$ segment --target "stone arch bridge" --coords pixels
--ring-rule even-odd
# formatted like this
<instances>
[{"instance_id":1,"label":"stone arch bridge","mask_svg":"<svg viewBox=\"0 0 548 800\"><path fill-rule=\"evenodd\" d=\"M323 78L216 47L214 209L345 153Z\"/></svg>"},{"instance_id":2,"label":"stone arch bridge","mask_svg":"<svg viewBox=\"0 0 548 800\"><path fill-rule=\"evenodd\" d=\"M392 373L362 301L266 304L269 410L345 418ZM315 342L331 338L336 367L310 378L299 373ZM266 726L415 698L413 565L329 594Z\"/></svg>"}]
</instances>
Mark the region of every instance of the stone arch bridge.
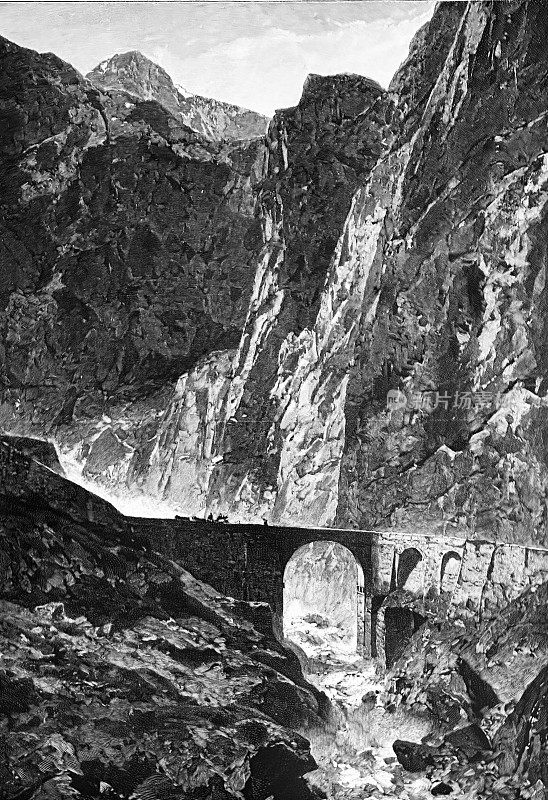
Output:
<instances>
[{"instance_id":1,"label":"stone arch bridge","mask_svg":"<svg viewBox=\"0 0 548 800\"><path fill-rule=\"evenodd\" d=\"M182 564L199 579L208 583L220 592L237 599L268 602L272 610L275 630L281 637L283 630L283 594L285 569L293 555L302 547L312 542L337 542L353 553L357 566L358 650L367 656L391 663L397 656L404 641L423 620L420 610L437 607L480 617L494 613L531 583L540 583L548 577L548 550L496 542L394 530L376 531L268 526L248 524L228 524L195 520L140 520L130 521L152 541L155 548Z\"/></svg>"},{"instance_id":2,"label":"stone arch bridge","mask_svg":"<svg viewBox=\"0 0 548 800\"><path fill-rule=\"evenodd\" d=\"M548 577L548 549L537 547L404 530L374 531L228 524L184 519L148 519L125 517L112 506L64 477L53 446L39 440L6 436L0 438L0 483L4 496L16 503L24 497L44 508L58 508L74 520L85 520L99 531L106 526L133 540L148 540L146 545L179 562L198 579L208 583L223 594L237 599L268 602L272 611L275 628L281 636L283 629L283 585L286 566L297 551L312 542L337 542L349 550L355 558L359 649L366 655L390 662L397 654L397 646L429 610L465 614L479 619L493 615L528 586L543 583ZM266 613L270 625L270 613L265 606L255 608L257 616Z\"/></svg>"}]
</instances>

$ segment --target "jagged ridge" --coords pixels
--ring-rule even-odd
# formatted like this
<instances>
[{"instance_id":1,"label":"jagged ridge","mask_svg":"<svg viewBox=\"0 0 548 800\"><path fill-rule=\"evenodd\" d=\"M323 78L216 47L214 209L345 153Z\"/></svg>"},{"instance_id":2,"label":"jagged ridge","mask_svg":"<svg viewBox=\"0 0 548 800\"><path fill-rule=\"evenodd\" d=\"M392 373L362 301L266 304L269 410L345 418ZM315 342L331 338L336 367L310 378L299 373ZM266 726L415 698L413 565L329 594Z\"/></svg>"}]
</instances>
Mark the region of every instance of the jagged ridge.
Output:
<instances>
[{"instance_id":1,"label":"jagged ridge","mask_svg":"<svg viewBox=\"0 0 548 800\"><path fill-rule=\"evenodd\" d=\"M213 141L254 139L264 136L268 123L268 118L247 109L213 99L190 93L180 87L176 87L169 75L159 66L136 50L121 54L117 54L102 62L85 76L94 85L101 89L122 89L144 100L154 100L162 104L170 113L179 118L188 127Z\"/></svg>"}]
</instances>

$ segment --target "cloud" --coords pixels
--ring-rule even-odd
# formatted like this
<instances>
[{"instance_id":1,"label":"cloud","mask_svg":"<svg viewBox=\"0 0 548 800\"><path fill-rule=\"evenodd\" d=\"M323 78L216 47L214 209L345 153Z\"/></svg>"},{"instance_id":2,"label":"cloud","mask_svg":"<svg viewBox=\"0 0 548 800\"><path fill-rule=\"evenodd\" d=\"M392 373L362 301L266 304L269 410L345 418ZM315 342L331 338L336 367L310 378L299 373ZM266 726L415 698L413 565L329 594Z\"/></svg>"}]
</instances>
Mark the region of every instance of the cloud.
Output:
<instances>
[{"instance_id":1,"label":"cloud","mask_svg":"<svg viewBox=\"0 0 548 800\"><path fill-rule=\"evenodd\" d=\"M254 36L242 36L215 46L191 58L180 56L167 47L153 49L149 55L160 63L176 80L192 91L221 98L271 115L274 109L293 105L298 102L304 81L308 73L330 74L353 72L372 78L386 87L396 70L407 55L410 41L415 32L431 16L431 5L421 15L395 22L386 18L373 21L357 20L350 22L335 21L323 30L313 34L301 33L275 27Z\"/></svg>"}]
</instances>

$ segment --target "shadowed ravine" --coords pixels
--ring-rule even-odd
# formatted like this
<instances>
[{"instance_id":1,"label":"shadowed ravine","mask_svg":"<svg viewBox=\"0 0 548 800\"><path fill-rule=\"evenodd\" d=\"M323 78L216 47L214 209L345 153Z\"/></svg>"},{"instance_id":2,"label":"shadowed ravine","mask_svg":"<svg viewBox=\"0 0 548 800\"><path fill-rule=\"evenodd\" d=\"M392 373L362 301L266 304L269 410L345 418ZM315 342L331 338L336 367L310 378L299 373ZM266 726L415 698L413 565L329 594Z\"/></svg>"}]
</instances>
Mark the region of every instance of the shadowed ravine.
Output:
<instances>
[{"instance_id":1,"label":"shadowed ravine","mask_svg":"<svg viewBox=\"0 0 548 800\"><path fill-rule=\"evenodd\" d=\"M357 630L356 584L363 584L363 576L359 576L353 555L341 545L318 542L296 551L284 574L284 641L298 656L306 679L328 696L332 703L330 718L326 726L305 728L301 732L311 741L311 750L319 768L306 779L335 799L367 797L379 791L386 797L417 799L423 797L430 783L421 778L405 774L394 753L392 746L397 739L417 741L435 729L435 720L417 716L408 711L388 713L382 701L386 680L385 671L380 664L357 654Z\"/></svg>"}]
</instances>

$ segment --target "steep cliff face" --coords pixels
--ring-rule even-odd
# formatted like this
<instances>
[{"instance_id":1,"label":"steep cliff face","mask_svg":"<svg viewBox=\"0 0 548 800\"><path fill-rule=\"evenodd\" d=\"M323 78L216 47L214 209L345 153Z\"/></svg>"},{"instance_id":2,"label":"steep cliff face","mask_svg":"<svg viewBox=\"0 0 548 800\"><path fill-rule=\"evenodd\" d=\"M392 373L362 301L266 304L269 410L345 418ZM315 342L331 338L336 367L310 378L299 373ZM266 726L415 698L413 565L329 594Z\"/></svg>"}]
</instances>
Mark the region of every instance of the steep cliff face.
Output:
<instances>
[{"instance_id":1,"label":"steep cliff face","mask_svg":"<svg viewBox=\"0 0 548 800\"><path fill-rule=\"evenodd\" d=\"M326 302L321 293L336 244L336 232L342 227L356 189L365 183L384 146L393 108L384 91L368 79L350 75L330 77L309 76L299 106L276 114L267 135L268 163L258 198L264 243L255 277L247 318L236 354L222 353L179 381L176 396L162 424L152 452L139 451L134 458L135 474L145 473L147 493L158 491L187 512L201 513L206 508L228 512L232 517L257 519L272 515L272 504L291 467L284 464L280 446L288 436L304 437L306 424L323 425L320 418L313 424L322 397L311 397L303 419L296 418L288 396L288 381L302 382L308 371L315 372L316 332L308 327L322 313L331 320L331 299ZM331 333L331 345L344 354L346 331L342 322ZM336 425L325 435L334 451L342 445L341 429ZM325 520L335 511L317 510L317 517ZM333 493L326 492L327 501L319 501L327 507ZM316 455L319 463L326 457L324 450ZM336 488L336 474L327 479ZM283 485L281 492L292 491Z\"/></svg>"},{"instance_id":2,"label":"steep cliff face","mask_svg":"<svg viewBox=\"0 0 548 800\"><path fill-rule=\"evenodd\" d=\"M547 177L546 80L548 61L540 42L548 29L546 9L538 3L469 3L464 13L451 49L424 109L418 129L409 140L404 126L404 143L377 166L378 179L393 179L395 188L383 206L385 229L374 244L382 267L379 279L371 285L361 313L355 367L351 372L345 410L346 431L337 520L354 525L392 523L425 531L467 529L490 538L546 543L545 494L547 471L542 431L545 423L544 295ZM392 86L396 99L409 77L409 64ZM400 408L386 409L386 393L398 389ZM379 202L372 183L363 207Z\"/></svg>"},{"instance_id":3,"label":"steep cliff face","mask_svg":"<svg viewBox=\"0 0 548 800\"><path fill-rule=\"evenodd\" d=\"M2 282L0 320L1 340L2 423L9 429L55 430L62 442L98 437L102 416L119 417L118 407L137 397L149 397L142 407L132 406L134 428L154 414L156 393L212 351L237 345L245 319L261 237L255 217L255 185L262 175L263 143L214 144L188 128L155 100L142 100L119 89L101 93L69 66L52 55L43 56L4 41L0 41L2 125L1 168ZM110 461L128 452L123 431Z\"/></svg>"},{"instance_id":4,"label":"steep cliff face","mask_svg":"<svg viewBox=\"0 0 548 800\"><path fill-rule=\"evenodd\" d=\"M59 61L42 97L57 97L38 134L31 101L13 101L15 79L9 75L9 113L28 117L27 136L58 138L37 148L65 148L69 154L51 168L22 162L24 146L9 138L10 165L22 188L8 209L10 283L4 320L9 424L13 426L12 407L28 398L22 417L66 423L56 434L66 449L85 437L75 454L88 476L115 491L131 486L188 513L224 512L234 519L271 519L284 523L401 529L546 545L545 341L546 189L548 166L546 123L547 11L538 2L443 2L412 44L410 55L386 93L360 76L310 77L298 106L275 116L264 145L221 147L182 127L178 118L151 100L137 101L119 88L100 96ZM40 407L50 405L52 375L65 400L49 418ZM48 354L56 340L70 357L71 372ZM93 181L107 159L109 181ZM70 137L60 116L71 110ZM52 57L43 58L40 70L51 69ZM43 186L61 193L54 203ZM129 177L123 163L139 163ZM116 299L105 289L115 283ZM105 394L116 400L105 408Z\"/></svg>"},{"instance_id":5,"label":"steep cliff face","mask_svg":"<svg viewBox=\"0 0 548 800\"><path fill-rule=\"evenodd\" d=\"M368 527L397 525L401 529L462 533L545 544L546 491L544 313L545 300L547 167L546 100L547 55L541 44L548 22L543 5L525 1L506 3L441 3L429 25L418 36L387 97L361 83L353 124L362 148L369 134L383 152L371 146L371 162L360 152L362 171L352 190L346 181L348 212L338 243L325 241L321 220L307 229L308 213L314 208L297 136L284 114L269 133L276 152L273 204L268 202L268 185L262 190L266 249L261 259L233 377L226 388L226 411L215 431L214 466L202 491L205 505L234 515L263 516L290 523ZM306 94L318 85L313 78L293 119L318 163L347 164L354 133L342 123L337 104L347 91L340 91L333 106L322 96L328 119L315 109L322 132L337 131L327 158L307 114ZM336 221L329 212L332 184L317 174L314 181L331 235ZM171 431L170 443L188 434Z\"/></svg>"},{"instance_id":6,"label":"steep cliff face","mask_svg":"<svg viewBox=\"0 0 548 800\"><path fill-rule=\"evenodd\" d=\"M101 89L121 89L144 100L153 100L158 102L191 129L213 141L250 139L263 137L269 122L267 118L255 112L213 99L190 93L181 87L176 87L169 75L160 67L137 51L133 51L122 54L118 54L102 62L85 76L93 85Z\"/></svg>"},{"instance_id":7,"label":"steep cliff face","mask_svg":"<svg viewBox=\"0 0 548 800\"><path fill-rule=\"evenodd\" d=\"M181 380L175 401L163 424L148 466L148 453L139 453L135 461L148 477L147 492L160 485L162 494L188 511L209 508L240 518L268 517L283 522L329 524L336 518L341 458L345 439L345 402L356 337L369 273L376 254L376 237L384 226L384 211L368 219L363 210L363 191L381 155L414 125L405 112L395 110L394 99L370 81L356 76L309 77L298 107L277 114L268 132L269 156L267 175L259 195L265 245L257 270L248 316L231 373L214 364L215 381L208 380L205 369ZM408 106L416 118L442 68L453 39L461 10L458 4L444 4L442 14L432 23L431 36L421 35L409 60ZM377 172L373 191L386 203L391 202L389 170ZM184 387L198 385L209 398L206 408L189 395ZM207 445L202 446L202 432L208 430ZM347 218L345 236L337 241ZM227 379L219 383L220 371Z\"/></svg>"},{"instance_id":8,"label":"steep cliff face","mask_svg":"<svg viewBox=\"0 0 548 800\"><path fill-rule=\"evenodd\" d=\"M492 536L524 539L543 534L545 465L536 434L544 400L535 393L543 379L531 334L542 315L537 299L541 290L542 256L531 254L543 219L546 139L544 111L546 63L535 42L547 18L538 4L471 4L457 21L452 7L442 3L425 37L428 42L440 27L460 25L438 72L423 58L408 62L391 87L400 118L390 152L379 161L366 188L356 196L325 293L331 292L338 273L351 280L366 272L352 336L354 362L340 376L326 363L320 384L331 383L330 395L336 399L335 386L347 381L335 404L345 441L338 489L336 523L361 527L390 524L428 531L465 528ZM322 440L312 432L297 451L292 444L294 473L306 468L306 454ZM440 403L432 412L411 404L429 390ZM386 395L392 389L404 393L407 406L388 410ZM415 94L428 96L417 118ZM295 517L302 501L283 511ZM420 92L408 92L415 79L421 82ZM406 117L409 104L417 122Z\"/></svg>"}]
</instances>

